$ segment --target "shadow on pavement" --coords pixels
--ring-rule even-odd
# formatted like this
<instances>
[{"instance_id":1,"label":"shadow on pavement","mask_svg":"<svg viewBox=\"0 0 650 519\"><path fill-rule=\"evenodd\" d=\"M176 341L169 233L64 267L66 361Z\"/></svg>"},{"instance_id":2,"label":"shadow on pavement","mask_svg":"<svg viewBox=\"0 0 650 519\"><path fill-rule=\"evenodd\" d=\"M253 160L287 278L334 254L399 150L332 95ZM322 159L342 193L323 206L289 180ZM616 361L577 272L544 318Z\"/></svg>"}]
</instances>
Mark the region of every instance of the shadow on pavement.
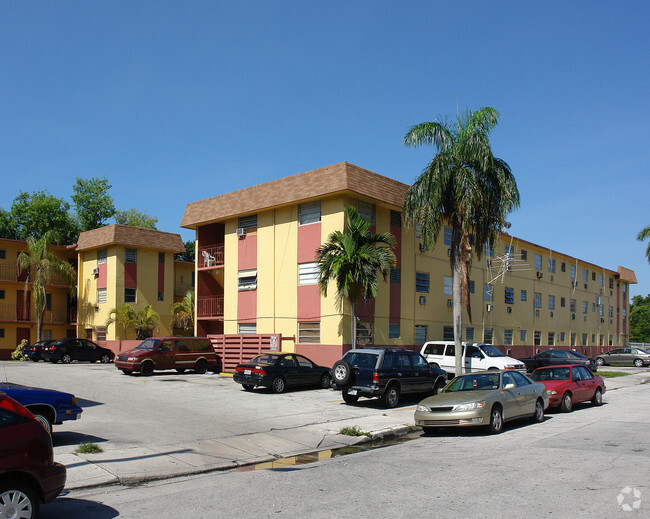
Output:
<instances>
[{"instance_id":1,"label":"shadow on pavement","mask_svg":"<svg viewBox=\"0 0 650 519\"><path fill-rule=\"evenodd\" d=\"M120 513L111 507L92 501L62 497L60 497L50 503L42 506L40 516L41 519L55 519L64 518L69 519L80 518L106 519L118 517Z\"/></svg>"},{"instance_id":2,"label":"shadow on pavement","mask_svg":"<svg viewBox=\"0 0 650 519\"><path fill-rule=\"evenodd\" d=\"M107 439L90 435L73 432L64 431L58 432L55 429L52 435L52 442L54 447L70 445L77 445L83 442L101 443L108 441Z\"/></svg>"},{"instance_id":3,"label":"shadow on pavement","mask_svg":"<svg viewBox=\"0 0 650 519\"><path fill-rule=\"evenodd\" d=\"M83 408L88 407L92 407L102 405L104 405L104 402L100 402L89 400L88 400L81 398L77 398L77 404L81 407Z\"/></svg>"}]
</instances>

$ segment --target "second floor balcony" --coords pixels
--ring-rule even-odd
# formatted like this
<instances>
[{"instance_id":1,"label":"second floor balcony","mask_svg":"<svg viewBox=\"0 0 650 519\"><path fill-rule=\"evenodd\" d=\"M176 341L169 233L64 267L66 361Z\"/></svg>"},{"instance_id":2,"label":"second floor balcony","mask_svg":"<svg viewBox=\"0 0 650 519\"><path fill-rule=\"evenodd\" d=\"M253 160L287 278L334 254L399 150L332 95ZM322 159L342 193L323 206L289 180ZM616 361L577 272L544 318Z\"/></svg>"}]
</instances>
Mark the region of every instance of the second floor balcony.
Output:
<instances>
[{"instance_id":1,"label":"second floor balcony","mask_svg":"<svg viewBox=\"0 0 650 519\"><path fill-rule=\"evenodd\" d=\"M212 245L200 246L198 253L196 256L197 262L197 266L199 269L206 268L214 268L222 266L224 263L224 244Z\"/></svg>"},{"instance_id":2,"label":"second floor balcony","mask_svg":"<svg viewBox=\"0 0 650 519\"><path fill-rule=\"evenodd\" d=\"M29 306L12 304L0 304L0 320L12 322L36 322L36 314ZM67 308L64 307L60 308L46 309L43 314L42 323L56 323L67 324L76 323L77 319L77 308L73 307Z\"/></svg>"},{"instance_id":3,"label":"second floor balcony","mask_svg":"<svg viewBox=\"0 0 650 519\"><path fill-rule=\"evenodd\" d=\"M197 318L210 318L214 319L223 318L224 312L224 295L215 295L213 296L200 296L197 300Z\"/></svg>"}]
</instances>

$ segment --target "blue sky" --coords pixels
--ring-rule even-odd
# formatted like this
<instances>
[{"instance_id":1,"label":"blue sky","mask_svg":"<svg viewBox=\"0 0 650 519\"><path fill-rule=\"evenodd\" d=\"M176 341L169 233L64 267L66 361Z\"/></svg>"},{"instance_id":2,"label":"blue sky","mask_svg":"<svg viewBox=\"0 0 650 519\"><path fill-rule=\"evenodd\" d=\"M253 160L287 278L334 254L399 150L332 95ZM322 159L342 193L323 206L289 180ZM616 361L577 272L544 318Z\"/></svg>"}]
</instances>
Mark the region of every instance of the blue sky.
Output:
<instances>
[{"instance_id":1,"label":"blue sky","mask_svg":"<svg viewBox=\"0 0 650 519\"><path fill-rule=\"evenodd\" d=\"M76 177L108 177L118 209L136 208L159 219L158 228L193 239L193 232L179 228L186 203L345 160L410 184L433 155L433 148L406 149L401 142L410 125L455 113L457 107L493 106L502 113L492 137L493 152L510 164L521 192L521 208L510 216L513 235L616 271L618 264L635 270L639 284L631 288L631 294L650 294L650 268L644 256L645 244L634 239L641 228L650 225L648 155L650 3L638 1L507 2L267 1L96 1L29 2L6 0L0 3L0 138L1 208L8 209L18 192L44 189L68 200Z\"/></svg>"}]
</instances>

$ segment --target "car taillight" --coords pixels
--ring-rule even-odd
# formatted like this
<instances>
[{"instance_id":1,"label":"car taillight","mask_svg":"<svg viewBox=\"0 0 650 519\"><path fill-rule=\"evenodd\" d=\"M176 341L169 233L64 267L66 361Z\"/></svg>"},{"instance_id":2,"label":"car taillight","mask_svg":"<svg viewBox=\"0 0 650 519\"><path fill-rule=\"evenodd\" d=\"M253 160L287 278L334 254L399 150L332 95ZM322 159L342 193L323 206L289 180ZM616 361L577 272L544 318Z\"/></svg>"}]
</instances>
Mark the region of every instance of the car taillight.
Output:
<instances>
[{"instance_id":1,"label":"car taillight","mask_svg":"<svg viewBox=\"0 0 650 519\"><path fill-rule=\"evenodd\" d=\"M264 369L258 368L256 368L250 371L254 374L256 374L262 376L266 376L266 373Z\"/></svg>"},{"instance_id":2,"label":"car taillight","mask_svg":"<svg viewBox=\"0 0 650 519\"><path fill-rule=\"evenodd\" d=\"M20 404L11 398L5 395L0 395L0 407L14 413L25 417L30 419L34 419L34 415L28 410Z\"/></svg>"},{"instance_id":3,"label":"car taillight","mask_svg":"<svg viewBox=\"0 0 650 519\"><path fill-rule=\"evenodd\" d=\"M47 348L45 348L51 351L53 351L57 349L57 347L55 346L51 346Z\"/></svg>"},{"instance_id":4,"label":"car taillight","mask_svg":"<svg viewBox=\"0 0 650 519\"><path fill-rule=\"evenodd\" d=\"M379 379L378 372L373 372L373 384L377 384L379 383Z\"/></svg>"}]
</instances>

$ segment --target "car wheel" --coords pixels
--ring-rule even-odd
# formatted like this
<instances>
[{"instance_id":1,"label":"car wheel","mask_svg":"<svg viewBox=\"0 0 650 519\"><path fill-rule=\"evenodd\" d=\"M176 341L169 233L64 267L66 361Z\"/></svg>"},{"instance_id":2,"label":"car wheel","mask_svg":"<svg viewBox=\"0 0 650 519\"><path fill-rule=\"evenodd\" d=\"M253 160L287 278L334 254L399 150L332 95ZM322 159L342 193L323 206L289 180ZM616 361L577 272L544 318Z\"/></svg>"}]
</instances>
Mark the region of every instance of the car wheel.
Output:
<instances>
[{"instance_id":1,"label":"car wheel","mask_svg":"<svg viewBox=\"0 0 650 519\"><path fill-rule=\"evenodd\" d=\"M176 368L177 373L183 374L186 370L186 368Z\"/></svg>"},{"instance_id":2,"label":"car wheel","mask_svg":"<svg viewBox=\"0 0 650 519\"><path fill-rule=\"evenodd\" d=\"M50 362L52 363L56 363L59 361L56 359L51 359Z\"/></svg>"},{"instance_id":3,"label":"car wheel","mask_svg":"<svg viewBox=\"0 0 650 519\"><path fill-rule=\"evenodd\" d=\"M342 397L345 403L349 404L353 404L357 402L360 396L356 395L352 395L348 394L347 389L343 389L342 392Z\"/></svg>"},{"instance_id":4,"label":"car wheel","mask_svg":"<svg viewBox=\"0 0 650 519\"><path fill-rule=\"evenodd\" d=\"M130 375L134 372L132 370L126 369L121 369L122 373L126 375Z\"/></svg>"},{"instance_id":5,"label":"car wheel","mask_svg":"<svg viewBox=\"0 0 650 519\"><path fill-rule=\"evenodd\" d=\"M36 493L30 485L20 482L3 482L0 482L0 511L9 513L6 517L16 517L33 519L39 516L40 502Z\"/></svg>"},{"instance_id":6,"label":"car wheel","mask_svg":"<svg viewBox=\"0 0 650 519\"><path fill-rule=\"evenodd\" d=\"M598 388L595 393L591 401L592 405L597 406L601 406L603 402L602 397L602 389Z\"/></svg>"},{"instance_id":7,"label":"car wheel","mask_svg":"<svg viewBox=\"0 0 650 519\"><path fill-rule=\"evenodd\" d=\"M571 412L573 409L572 395L568 392L566 392L563 396L560 407L560 411L568 413Z\"/></svg>"},{"instance_id":8,"label":"car wheel","mask_svg":"<svg viewBox=\"0 0 650 519\"><path fill-rule=\"evenodd\" d=\"M434 395L439 393L441 390L446 384L447 383L443 380L438 379L435 383L433 393Z\"/></svg>"},{"instance_id":9,"label":"car wheel","mask_svg":"<svg viewBox=\"0 0 650 519\"><path fill-rule=\"evenodd\" d=\"M487 369L489 370L486 371L497 371L500 369L498 368L493 366Z\"/></svg>"},{"instance_id":10,"label":"car wheel","mask_svg":"<svg viewBox=\"0 0 650 519\"><path fill-rule=\"evenodd\" d=\"M32 360L34 362L38 362L40 359L41 358L32 357L31 361Z\"/></svg>"},{"instance_id":11,"label":"car wheel","mask_svg":"<svg viewBox=\"0 0 650 519\"><path fill-rule=\"evenodd\" d=\"M67 364L71 362L72 360L72 358L70 354L66 353L64 353L61 359L62 363Z\"/></svg>"},{"instance_id":12,"label":"car wheel","mask_svg":"<svg viewBox=\"0 0 650 519\"><path fill-rule=\"evenodd\" d=\"M252 391L254 389L254 385L248 384L243 384L243 389L246 391Z\"/></svg>"},{"instance_id":13,"label":"car wheel","mask_svg":"<svg viewBox=\"0 0 650 519\"><path fill-rule=\"evenodd\" d=\"M320 387L325 389L330 388L331 384L331 376L327 373L325 373L321 376L320 381Z\"/></svg>"},{"instance_id":14,"label":"car wheel","mask_svg":"<svg viewBox=\"0 0 650 519\"><path fill-rule=\"evenodd\" d=\"M285 391L286 385L284 379L281 377L276 377L272 382L272 391L275 393L281 393Z\"/></svg>"},{"instance_id":15,"label":"car wheel","mask_svg":"<svg viewBox=\"0 0 650 519\"><path fill-rule=\"evenodd\" d=\"M100 362L103 363L109 363L110 361L111 360L109 355L107 354L103 354L100 358Z\"/></svg>"},{"instance_id":16,"label":"car wheel","mask_svg":"<svg viewBox=\"0 0 650 519\"><path fill-rule=\"evenodd\" d=\"M535 411L533 415L533 420L535 423L539 423L543 422L544 418L544 407L542 399L538 399L535 406Z\"/></svg>"},{"instance_id":17,"label":"car wheel","mask_svg":"<svg viewBox=\"0 0 650 519\"><path fill-rule=\"evenodd\" d=\"M492 434L498 434L502 432L503 428L503 420L501 408L496 406L491 409L489 428Z\"/></svg>"},{"instance_id":18,"label":"car wheel","mask_svg":"<svg viewBox=\"0 0 650 519\"><path fill-rule=\"evenodd\" d=\"M333 365L332 372L332 377L334 381L337 385L343 385L347 384L351 382L352 374L352 370L350 365L347 361L339 360Z\"/></svg>"},{"instance_id":19,"label":"car wheel","mask_svg":"<svg viewBox=\"0 0 650 519\"><path fill-rule=\"evenodd\" d=\"M381 398L383 405L387 408L392 408L396 407L399 401L400 392L398 386L395 384L391 384L384 393Z\"/></svg>"},{"instance_id":20,"label":"car wheel","mask_svg":"<svg viewBox=\"0 0 650 519\"><path fill-rule=\"evenodd\" d=\"M640 359L636 359L634 362L634 366L639 367L643 367L643 361Z\"/></svg>"},{"instance_id":21,"label":"car wheel","mask_svg":"<svg viewBox=\"0 0 650 519\"><path fill-rule=\"evenodd\" d=\"M204 359L200 359L196 362L195 367L195 372L199 374L205 374L207 370L207 361Z\"/></svg>"},{"instance_id":22,"label":"car wheel","mask_svg":"<svg viewBox=\"0 0 650 519\"><path fill-rule=\"evenodd\" d=\"M36 412L34 412L34 418L43 426L50 436L51 436L52 432L52 425L48 418L45 416Z\"/></svg>"},{"instance_id":23,"label":"car wheel","mask_svg":"<svg viewBox=\"0 0 650 519\"><path fill-rule=\"evenodd\" d=\"M154 368L154 366L152 362L148 361L146 362L145 362L141 365L140 370L141 375L145 376L149 376L153 374Z\"/></svg>"},{"instance_id":24,"label":"car wheel","mask_svg":"<svg viewBox=\"0 0 650 519\"><path fill-rule=\"evenodd\" d=\"M596 359L596 363L598 366L602 366L605 365L605 362L603 358L599 357L597 358Z\"/></svg>"}]
</instances>

